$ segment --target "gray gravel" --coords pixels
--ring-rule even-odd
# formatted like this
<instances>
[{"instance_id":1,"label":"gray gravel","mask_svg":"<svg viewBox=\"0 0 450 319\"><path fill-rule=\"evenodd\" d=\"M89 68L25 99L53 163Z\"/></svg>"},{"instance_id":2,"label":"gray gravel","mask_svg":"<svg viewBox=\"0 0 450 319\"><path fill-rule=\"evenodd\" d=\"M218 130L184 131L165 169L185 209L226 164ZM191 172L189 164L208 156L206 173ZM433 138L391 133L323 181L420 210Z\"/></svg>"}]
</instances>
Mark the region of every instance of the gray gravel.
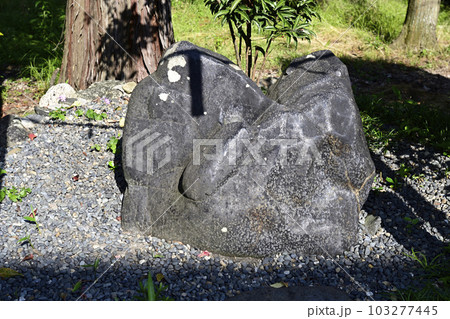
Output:
<instances>
[{"instance_id":1,"label":"gray gravel","mask_svg":"<svg viewBox=\"0 0 450 319\"><path fill-rule=\"evenodd\" d=\"M135 237L122 232L120 226L120 208L124 184L119 169L110 170L107 163L114 160L115 155L105 149L109 138L122 133L118 120L126 114L126 100L120 97L109 104L100 99L77 108L84 110L89 108L107 112L108 118L102 121L88 121L85 117L75 117L75 108L69 110L64 122L37 115L29 115L31 130L38 137L12 148L0 149L0 166L8 172L2 179L2 187L29 187L33 192L20 202L13 202L6 197L0 205L0 266L16 270L24 275L0 280L0 300L130 300L138 294L138 283L146 278L148 272L164 277L163 281L168 287L166 295L176 300L223 300L241 292L282 282L290 285L326 285L341 288L356 300L384 300L390 291L404 288L417 281L420 270L405 254L413 248L429 257L435 256L448 241L449 230L450 180L448 173L450 158L418 145L405 144L385 152L373 150L373 157L377 167L378 178L360 216L360 238L350 250L339 256L298 256L287 251L261 259L234 259L213 254L199 257L200 251L196 247L152 237ZM397 189L391 189L384 177L394 178L396 169L403 163L412 169L408 177L402 180ZM41 233L22 217L31 213L31 207L36 208ZM18 243L19 239L29 234L34 248L28 243ZM80 279L83 285L79 291L72 292L73 287ZM93 144L100 144L103 149L99 152L90 150ZM368 214L372 227L367 231L364 225ZM96 259L100 260L98 268L82 267L94 263ZM404 217L418 221L414 225Z\"/></svg>"}]
</instances>

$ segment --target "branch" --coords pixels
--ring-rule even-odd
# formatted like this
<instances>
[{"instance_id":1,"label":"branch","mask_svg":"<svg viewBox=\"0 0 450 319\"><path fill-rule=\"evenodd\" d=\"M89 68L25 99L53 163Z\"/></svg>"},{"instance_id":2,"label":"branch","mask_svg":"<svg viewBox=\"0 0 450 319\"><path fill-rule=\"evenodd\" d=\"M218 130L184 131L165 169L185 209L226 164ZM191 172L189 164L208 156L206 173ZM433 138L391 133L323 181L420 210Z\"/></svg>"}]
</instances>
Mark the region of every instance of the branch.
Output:
<instances>
[{"instance_id":1,"label":"branch","mask_svg":"<svg viewBox=\"0 0 450 319\"><path fill-rule=\"evenodd\" d=\"M241 62L240 53L240 49L238 52L238 48L236 43L236 39L234 31L231 20L228 20L228 21L230 32L232 39L235 52L236 60L237 64L241 69Z\"/></svg>"}]
</instances>

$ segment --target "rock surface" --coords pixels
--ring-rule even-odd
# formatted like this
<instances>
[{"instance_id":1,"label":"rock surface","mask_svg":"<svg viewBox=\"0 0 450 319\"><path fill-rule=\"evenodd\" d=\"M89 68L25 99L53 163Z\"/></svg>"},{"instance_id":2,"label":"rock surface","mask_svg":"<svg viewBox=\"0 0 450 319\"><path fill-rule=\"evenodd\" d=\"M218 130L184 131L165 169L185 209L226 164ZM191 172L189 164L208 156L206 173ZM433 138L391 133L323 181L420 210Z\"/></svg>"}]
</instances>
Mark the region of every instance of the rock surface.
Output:
<instances>
[{"instance_id":1,"label":"rock surface","mask_svg":"<svg viewBox=\"0 0 450 319\"><path fill-rule=\"evenodd\" d=\"M60 103L61 98L72 98L76 97L76 92L69 84L65 83L61 83L51 87L42 97L39 102L39 108L47 108L51 110L54 110L61 106Z\"/></svg>"},{"instance_id":2,"label":"rock surface","mask_svg":"<svg viewBox=\"0 0 450 319\"><path fill-rule=\"evenodd\" d=\"M29 133L22 123L20 118L10 115L8 115L0 119L0 147L6 148L7 147L11 147L16 145L28 139L28 135Z\"/></svg>"},{"instance_id":3,"label":"rock surface","mask_svg":"<svg viewBox=\"0 0 450 319\"><path fill-rule=\"evenodd\" d=\"M75 97L89 100L93 100L100 97L100 98L104 97L105 98L111 99L115 98L116 99L120 97L123 93L122 85L124 84L124 81L114 80L105 80L107 81L96 82L92 84L89 88L77 92Z\"/></svg>"},{"instance_id":4,"label":"rock surface","mask_svg":"<svg viewBox=\"0 0 450 319\"><path fill-rule=\"evenodd\" d=\"M357 107L354 101L346 67L329 51L320 51L293 61L281 79L270 89L268 97L241 71L230 61L224 57L186 42L180 42L171 47L162 59L156 72L139 83L131 97L124 130L123 147L123 169L128 186L124 196L122 208L122 225L125 230L183 242L224 255L261 257L282 251L291 251L306 254L338 254L354 243L358 229L359 211L367 197L374 173L374 166L366 144Z\"/></svg>"}]
</instances>

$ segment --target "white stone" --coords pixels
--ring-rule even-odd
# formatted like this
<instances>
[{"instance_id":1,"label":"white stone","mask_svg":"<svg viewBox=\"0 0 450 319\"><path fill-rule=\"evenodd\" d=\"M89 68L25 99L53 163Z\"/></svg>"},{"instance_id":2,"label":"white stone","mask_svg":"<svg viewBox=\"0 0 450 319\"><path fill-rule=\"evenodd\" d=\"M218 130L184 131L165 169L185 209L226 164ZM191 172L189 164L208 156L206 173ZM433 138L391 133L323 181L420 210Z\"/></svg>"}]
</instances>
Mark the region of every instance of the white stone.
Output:
<instances>
[{"instance_id":1,"label":"white stone","mask_svg":"<svg viewBox=\"0 0 450 319\"><path fill-rule=\"evenodd\" d=\"M22 125L26 128L29 129L33 129L35 127L35 123L32 121L28 119L24 118L22 118L21 121Z\"/></svg>"},{"instance_id":2,"label":"white stone","mask_svg":"<svg viewBox=\"0 0 450 319\"><path fill-rule=\"evenodd\" d=\"M132 81L132 82L125 83L122 87L123 91L124 91L129 94L131 94L134 89L137 85L137 83Z\"/></svg>"},{"instance_id":3,"label":"white stone","mask_svg":"<svg viewBox=\"0 0 450 319\"><path fill-rule=\"evenodd\" d=\"M226 233L228 231L226 227L224 227L220 230L224 233Z\"/></svg>"},{"instance_id":4,"label":"white stone","mask_svg":"<svg viewBox=\"0 0 450 319\"><path fill-rule=\"evenodd\" d=\"M44 95L39 102L39 107L49 108L54 110L62 106L59 104L59 100L61 97L70 98L76 98L76 92L69 84L65 83L61 83L51 87Z\"/></svg>"}]
</instances>

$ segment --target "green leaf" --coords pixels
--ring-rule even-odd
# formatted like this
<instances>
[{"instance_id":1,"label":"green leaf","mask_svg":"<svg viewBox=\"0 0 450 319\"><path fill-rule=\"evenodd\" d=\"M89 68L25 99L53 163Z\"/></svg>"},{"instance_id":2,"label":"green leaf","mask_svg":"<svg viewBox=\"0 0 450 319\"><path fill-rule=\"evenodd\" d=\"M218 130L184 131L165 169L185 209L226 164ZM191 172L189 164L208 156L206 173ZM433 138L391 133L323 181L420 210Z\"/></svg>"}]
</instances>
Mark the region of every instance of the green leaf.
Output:
<instances>
[{"instance_id":1,"label":"green leaf","mask_svg":"<svg viewBox=\"0 0 450 319\"><path fill-rule=\"evenodd\" d=\"M32 217L28 216L25 216L24 219L31 222L36 222L36 219Z\"/></svg>"},{"instance_id":2,"label":"green leaf","mask_svg":"<svg viewBox=\"0 0 450 319\"><path fill-rule=\"evenodd\" d=\"M239 13L243 19L244 20L247 22L250 22L250 19L248 15L245 11L240 11Z\"/></svg>"},{"instance_id":3,"label":"green leaf","mask_svg":"<svg viewBox=\"0 0 450 319\"><path fill-rule=\"evenodd\" d=\"M19 243L25 241L31 241L31 239L29 235L28 235L24 237L19 239L18 242Z\"/></svg>"},{"instance_id":4,"label":"green leaf","mask_svg":"<svg viewBox=\"0 0 450 319\"><path fill-rule=\"evenodd\" d=\"M108 161L108 168L109 166L110 170L114 170L116 167L114 163L114 161Z\"/></svg>"},{"instance_id":5,"label":"green leaf","mask_svg":"<svg viewBox=\"0 0 450 319\"><path fill-rule=\"evenodd\" d=\"M4 174L7 174L6 170L2 169L0 169L0 176Z\"/></svg>"},{"instance_id":6,"label":"green leaf","mask_svg":"<svg viewBox=\"0 0 450 319\"><path fill-rule=\"evenodd\" d=\"M94 263L94 269L96 270L98 268L100 261L99 257L98 259L97 257Z\"/></svg>"},{"instance_id":7,"label":"green leaf","mask_svg":"<svg viewBox=\"0 0 450 319\"><path fill-rule=\"evenodd\" d=\"M216 19L220 17L220 16L227 15L229 12L229 10L221 10L219 11L214 15L214 19Z\"/></svg>"},{"instance_id":8,"label":"green leaf","mask_svg":"<svg viewBox=\"0 0 450 319\"><path fill-rule=\"evenodd\" d=\"M17 276L24 276L24 275L12 269L8 268L0 268L0 277L4 279L5 279Z\"/></svg>"},{"instance_id":9,"label":"green leaf","mask_svg":"<svg viewBox=\"0 0 450 319\"><path fill-rule=\"evenodd\" d=\"M282 283L280 282L278 282L276 283L272 284L269 286L273 288L278 288L276 289L281 288L286 286Z\"/></svg>"},{"instance_id":10,"label":"green leaf","mask_svg":"<svg viewBox=\"0 0 450 319\"><path fill-rule=\"evenodd\" d=\"M22 198L26 197L30 192L31 194L31 189L29 188L22 188L19 193L19 196Z\"/></svg>"},{"instance_id":11,"label":"green leaf","mask_svg":"<svg viewBox=\"0 0 450 319\"><path fill-rule=\"evenodd\" d=\"M394 93L397 97L399 99L401 99L401 94L400 90L396 87L394 87L396 86L392 87L392 89Z\"/></svg>"},{"instance_id":12,"label":"green leaf","mask_svg":"<svg viewBox=\"0 0 450 319\"><path fill-rule=\"evenodd\" d=\"M390 177L386 177L386 181L392 184L394 183L394 180L391 178Z\"/></svg>"},{"instance_id":13,"label":"green leaf","mask_svg":"<svg viewBox=\"0 0 450 319\"><path fill-rule=\"evenodd\" d=\"M80 279L74 286L72 289L72 293L74 293L78 291L81 287L82 286L82 282Z\"/></svg>"},{"instance_id":14,"label":"green leaf","mask_svg":"<svg viewBox=\"0 0 450 319\"><path fill-rule=\"evenodd\" d=\"M235 0L230 9L230 12L233 12L238 5L242 0Z\"/></svg>"},{"instance_id":15,"label":"green leaf","mask_svg":"<svg viewBox=\"0 0 450 319\"><path fill-rule=\"evenodd\" d=\"M150 271L148 274L147 284L146 282L146 284L148 301L156 301L156 297L154 285L151 275Z\"/></svg>"}]
</instances>

